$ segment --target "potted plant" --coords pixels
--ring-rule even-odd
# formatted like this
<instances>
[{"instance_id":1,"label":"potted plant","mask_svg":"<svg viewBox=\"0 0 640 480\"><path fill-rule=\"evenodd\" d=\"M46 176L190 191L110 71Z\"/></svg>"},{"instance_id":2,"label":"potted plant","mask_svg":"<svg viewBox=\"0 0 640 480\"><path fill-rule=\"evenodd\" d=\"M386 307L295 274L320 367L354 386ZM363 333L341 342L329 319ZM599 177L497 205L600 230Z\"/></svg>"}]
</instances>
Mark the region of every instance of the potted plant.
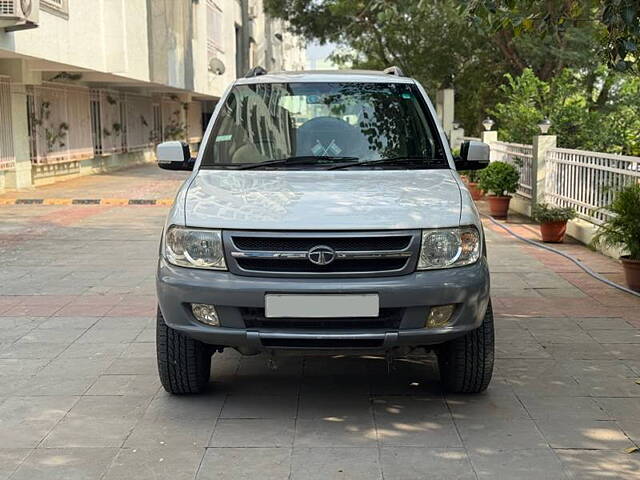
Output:
<instances>
[{"instance_id":1,"label":"potted plant","mask_svg":"<svg viewBox=\"0 0 640 480\"><path fill-rule=\"evenodd\" d=\"M603 246L617 248L629 253L620 257L624 270L627 284L633 291L640 291L640 184L634 184L626 187L617 193L611 205L605 208L612 214L599 228L592 242L595 246Z\"/></svg>"},{"instance_id":2,"label":"potted plant","mask_svg":"<svg viewBox=\"0 0 640 480\"><path fill-rule=\"evenodd\" d=\"M506 218L508 213L509 204L511 197L509 194L515 192L518 186L519 180L519 172L513 165L497 161L491 163L483 170L479 174L479 188L489 193L488 197L491 215L497 218Z\"/></svg>"},{"instance_id":3,"label":"potted plant","mask_svg":"<svg viewBox=\"0 0 640 480\"><path fill-rule=\"evenodd\" d=\"M467 175L467 186L472 197L475 201L483 199L484 193L478 185L479 179L479 170L470 170Z\"/></svg>"},{"instance_id":4,"label":"potted plant","mask_svg":"<svg viewBox=\"0 0 640 480\"><path fill-rule=\"evenodd\" d=\"M543 242L554 243L563 243L566 232L567 222L576 217L576 213L574 209L569 207L557 207L544 203L534 205L532 212L532 218L536 221L540 223L540 230Z\"/></svg>"}]
</instances>

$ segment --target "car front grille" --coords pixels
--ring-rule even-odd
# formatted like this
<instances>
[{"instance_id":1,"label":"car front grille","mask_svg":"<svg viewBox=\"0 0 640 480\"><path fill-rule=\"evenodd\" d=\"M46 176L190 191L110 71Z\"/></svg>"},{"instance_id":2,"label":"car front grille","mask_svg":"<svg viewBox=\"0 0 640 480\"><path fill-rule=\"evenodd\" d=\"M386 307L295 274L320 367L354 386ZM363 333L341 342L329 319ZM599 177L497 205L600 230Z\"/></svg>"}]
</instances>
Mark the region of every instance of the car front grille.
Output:
<instances>
[{"instance_id":1,"label":"car front grille","mask_svg":"<svg viewBox=\"0 0 640 480\"><path fill-rule=\"evenodd\" d=\"M224 231L224 240L229 270L239 275L287 277L348 276L386 276L407 274L415 269L420 246L420 238L419 231L349 232L268 232ZM314 261L313 252L318 249L323 250L323 261Z\"/></svg>"},{"instance_id":2,"label":"car front grille","mask_svg":"<svg viewBox=\"0 0 640 480\"><path fill-rule=\"evenodd\" d=\"M257 329L274 329L335 330L370 329L391 330L398 330L403 316L404 309L400 308L381 308L378 317L347 318L266 318L264 308L241 308L240 311L246 328Z\"/></svg>"}]
</instances>

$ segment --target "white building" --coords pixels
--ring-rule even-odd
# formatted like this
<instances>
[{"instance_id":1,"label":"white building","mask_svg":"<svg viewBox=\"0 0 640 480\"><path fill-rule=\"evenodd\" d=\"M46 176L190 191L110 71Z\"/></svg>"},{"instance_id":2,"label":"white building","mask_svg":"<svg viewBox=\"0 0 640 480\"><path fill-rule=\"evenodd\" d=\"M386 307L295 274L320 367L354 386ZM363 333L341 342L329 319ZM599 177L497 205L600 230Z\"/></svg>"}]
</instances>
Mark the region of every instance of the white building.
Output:
<instances>
[{"instance_id":1,"label":"white building","mask_svg":"<svg viewBox=\"0 0 640 480\"><path fill-rule=\"evenodd\" d=\"M150 161L154 144L165 139L185 139L196 148L216 101L230 82L254 66L260 65L270 70L301 70L305 64L305 49L302 42L288 33L282 21L264 15L261 0L0 0L0 189L25 188L70 177ZM22 8L31 6L30 23L23 18Z\"/></svg>"}]
</instances>

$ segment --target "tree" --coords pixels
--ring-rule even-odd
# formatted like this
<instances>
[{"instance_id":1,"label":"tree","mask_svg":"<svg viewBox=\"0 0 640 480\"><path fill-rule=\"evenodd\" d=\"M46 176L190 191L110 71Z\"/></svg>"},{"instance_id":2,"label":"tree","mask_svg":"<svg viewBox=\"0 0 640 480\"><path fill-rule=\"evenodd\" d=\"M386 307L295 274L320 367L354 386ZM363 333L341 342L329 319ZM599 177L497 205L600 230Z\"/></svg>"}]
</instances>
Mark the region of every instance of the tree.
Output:
<instances>
[{"instance_id":1,"label":"tree","mask_svg":"<svg viewBox=\"0 0 640 480\"><path fill-rule=\"evenodd\" d=\"M609 66L621 71L638 71L638 51L640 43L640 1L632 0L473 0L464 3L462 10L473 26L491 34L494 42L518 70L526 65L518 48L519 38L532 36L548 42L550 46L565 47L580 39L574 34L591 30L596 34L597 48L593 53L597 53L597 59L608 62ZM573 59L562 54L565 48L561 48L558 55L548 56L539 69L534 68L537 76L546 81L556 72L567 66L578 67L575 63L566 61Z\"/></svg>"},{"instance_id":2,"label":"tree","mask_svg":"<svg viewBox=\"0 0 640 480\"><path fill-rule=\"evenodd\" d=\"M597 96L585 104L588 112L604 113L615 96L612 89L621 87L601 67L608 61L619 70L629 71L638 65L635 58L640 31L637 0L408 0L264 0L267 13L287 20L295 33L324 42L334 42L346 48L334 56L339 63L355 67L380 69L397 64L408 74L419 79L431 94L438 88L451 87L456 88L456 116L468 132L477 133L481 128L480 121L507 92L497 88L505 83L504 73L516 79L529 69L535 78L545 83L551 82L568 68L581 73L575 80L585 92L591 92Z\"/></svg>"},{"instance_id":3,"label":"tree","mask_svg":"<svg viewBox=\"0 0 640 480\"><path fill-rule=\"evenodd\" d=\"M558 146L632 155L640 155L640 78L626 76L602 67L595 73L597 79L594 83L585 82L583 73L568 68L549 81L540 80L531 69L527 69L519 76L506 75L507 83L500 87L501 101L490 111L496 119L501 140L528 144L531 138L538 133L537 123L547 116L552 122L552 132L558 135ZM602 101L601 92L605 87L609 93L606 101Z\"/></svg>"}]
</instances>

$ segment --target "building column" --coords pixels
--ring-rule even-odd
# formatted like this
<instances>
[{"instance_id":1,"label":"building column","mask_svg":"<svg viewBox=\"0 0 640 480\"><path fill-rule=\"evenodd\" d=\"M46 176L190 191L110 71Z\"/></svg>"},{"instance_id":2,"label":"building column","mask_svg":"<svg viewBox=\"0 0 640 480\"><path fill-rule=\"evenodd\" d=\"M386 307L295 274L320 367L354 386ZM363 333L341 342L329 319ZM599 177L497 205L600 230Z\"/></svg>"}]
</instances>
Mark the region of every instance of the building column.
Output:
<instances>
[{"instance_id":1,"label":"building column","mask_svg":"<svg viewBox=\"0 0 640 480\"><path fill-rule=\"evenodd\" d=\"M532 177L533 181L532 190L532 203L545 203L546 161L546 157L548 150L556 148L557 144L557 135L538 135L533 137L532 162Z\"/></svg>"},{"instance_id":2,"label":"building column","mask_svg":"<svg viewBox=\"0 0 640 480\"><path fill-rule=\"evenodd\" d=\"M21 84L11 84L11 123L13 139L13 146L15 158L15 169L9 171L5 173L5 187L8 189L24 189L33 187L32 178L32 167L29 141L28 122L27 101L26 86Z\"/></svg>"},{"instance_id":3,"label":"building column","mask_svg":"<svg viewBox=\"0 0 640 480\"><path fill-rule=\"evenodd\" d=\"M444 89L442 90L438 90L436 96L436 112L445 133L448 138L451 139L452 127L454 120L455 93L453 89Z\"/></svg>"}]
</instances>

